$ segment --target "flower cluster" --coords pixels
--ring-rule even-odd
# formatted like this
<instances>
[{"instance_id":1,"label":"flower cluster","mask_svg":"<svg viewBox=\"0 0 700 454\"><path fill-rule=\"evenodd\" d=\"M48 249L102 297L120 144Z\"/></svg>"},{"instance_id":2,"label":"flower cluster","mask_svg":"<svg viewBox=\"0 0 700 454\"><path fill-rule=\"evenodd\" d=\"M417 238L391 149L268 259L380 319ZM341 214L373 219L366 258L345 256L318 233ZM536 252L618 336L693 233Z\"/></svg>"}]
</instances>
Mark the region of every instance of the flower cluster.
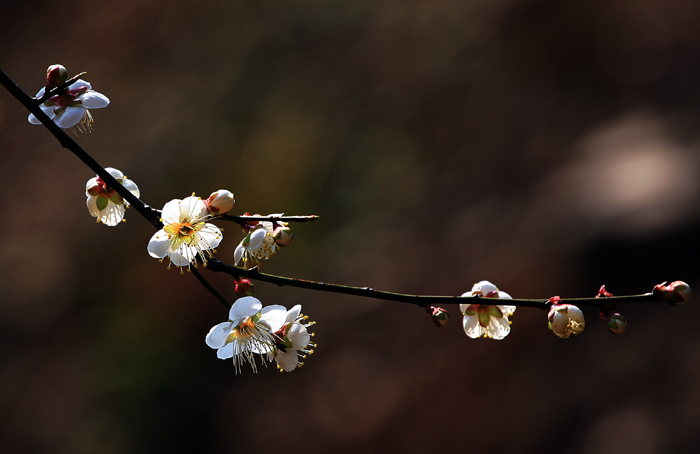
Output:
<instances>
[{"instance_id":1,"label":"flower cluster","mask_svg":"<svg viewBox=\"0 0 700 454\"><path fill-rule=\"evenodd\" d=\"M259 356L262 364L274 360L280 370L290 372L303 364L298 360L313 352L312 348L317 345L310 343L312 335L306 329L314 323L304 323L307 318L301 315L301 306L297 305L288 311L283 306L277 305L263 307L259 300L251 296L238 299L229 310L229 320L214 326L207 335L205 341L208 346L217 350L217 357L221 359L232 359L236 373L240 373L242 364L249 362L255 374L257 370L255 354Z\"/></svg>"},{"instance_id":2,"label":"flower cluster","mask_svg":"<svg viewBox=\"0 0 700 454\"><path fill-rule=\"evenodd\" d=\"M515 313L516 307L508 305L470 304L460 304L460 309L464 316L463 321L463 327L466 334L472 338L486 337L500 340L506 337L510 331L510 323L507 317ZM510 295L499 290L495 285L488 281L482 281L473 285L472 290L463 294L462 297L474 297L489 298L512 299Z\"/></svg>"},{"instance_id":3,"label":"flower cluster","mask_svg":"<svg viewBox=\"0 0 700 454\"><path fill-rule=\"evenodd\" d=\"M293 233L286 222L274 221L249 221L243 225L243 231L245 236L236 248L234 252L234 264L237 265L242 261L243 267L249 269L259 265L263 260L267 260L275 254L279 248L290 244L293 238ZM283 214L272 214L268 217L279 217Z\"/></svg>"},{"instance_id":4,"label":"flower cluster","mask_svg":"<svg viewBox=\"0 0 700 454\"><path fill-rule=\"evenodd\" d=\"M87 208L92 216L97 218L97 222L102 223L108 226L114 226L118 224L123 220L125 209L129 205L114 189L110 187L97 175L86 183ZM136 197L140 197L140 192L136 184L130 180L120 171L111 167L104 169Z\"/></svg>"},{"instance_id":5,"label":"flower cluster","mask_svg":"<svg viewBox=\"0 0 700 454\"><path fill-rule=\"evenodd\" d=\"M45 114L58 126L74 136L79 137L79 133L91 134L92 130L93 118L88 109L96 109L105 107L111 102L106 96L93 90L90 83L80 79L63 88L61 93L53 96L44 102L40 107ZM46 92L56 87L62 87L67 80L67 71L62 65L53 65L48 68L46 85L36 95L37 100L42 98ZM40 120L32 113L28 118L29 122L36 125L41 124Z\"/></svg>"}]
</instances>

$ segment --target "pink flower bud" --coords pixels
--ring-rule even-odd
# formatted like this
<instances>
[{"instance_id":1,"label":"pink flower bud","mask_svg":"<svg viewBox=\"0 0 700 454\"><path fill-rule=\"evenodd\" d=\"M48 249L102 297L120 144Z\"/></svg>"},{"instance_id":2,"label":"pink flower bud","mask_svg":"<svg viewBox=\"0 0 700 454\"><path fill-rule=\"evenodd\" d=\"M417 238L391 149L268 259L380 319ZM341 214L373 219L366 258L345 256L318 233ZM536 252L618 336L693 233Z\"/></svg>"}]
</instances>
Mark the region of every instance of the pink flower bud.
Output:
<instances>
[{"instance_id":1,"label":"pink flower bud","mask_svg":"<svg viewBox=\"0 0 700 454\"><path fill-rule=\"evenodd\" d=\"M223 215L232 209L235 203L234 194L229 191L224 189L220 189L209 196L204 202L209 212L215 215Z\"/></svg>"},{"instance_id":2,"label":"pink flower bud","mask_svg":"<svg viewBox=\"0 0 700 454\"><path fill-rule=\"evenodd\" d=\"M652 293L663 303L672 306L686 303L692 295L692 292L689 285L682 281L675 281L665 286L666 282L655 286Z\"/></svg>"},{"instance_id":3,"label":"pink flower bud","mask_svg":"<svg viewBox=\"0 0 700 454\"><path fill-rule=\"evenodd\" d=\"M608 328L611 333L616 335L621 334L626 330L627 322L625 317L618 313L607 313L605 317L605 321Z\"/></svg>"},{"instance_id":4,"label":"pink flower bud","mask_svg":"<svg viewBox=\"0 0 700 454\"><path fill-rule=\"evenodd\" d=\"M449 312L444 309L440 307L430 306L425 307L426 312L430 313L434 325L439 328L446 326L449 321L450 315L449 317Z\"/></svg>"},{"instance_id":5,"label":"pink flower bud","mask_svg":"<svg viewBox=\"0 0 700 454\"><path fill-rule=\"evenodd\" d=\"M559 305L553 305L550 310L548 315L549 329L553 331L555 335L561 338L567 338L572 334L577 335L584 331L585 321L582 311L576 306L568 304L561 304Z\"/></svg>"},{"instance_id":6,"label":"pink flower bud","mask_svg":"<svg viewBox=\"0 0 700 454\"><path fill-rule=\"evenodd\" d=\"M278 246L286 246L290 244L294 237L292 230L288 226L284 225L276 228L273 233L273 237L275 242Z\"/></svg>"},{"instance_id":7,"label":"pink flower bud","mask_svg":"<svg viewBox=\"0 0 700 454\"><path fill-rule=\"evenodd\" d=\"M67 78L67 72L66 68L61 65L56 64L48 67L47 71L46 88L47 91L62 85L66 82Z\"/></svg>"},{"instance_id":8,"label":"pink flower bud","mask_svg":"<svg viewBox=\"0 0 700 454\"><path fill-rule=\"evenodd\" d=\"M237 296L241 297L250 296L254 296L254 284L250 280L246 279L235 279L235 292Z\"/></svg>"}]
</instances>

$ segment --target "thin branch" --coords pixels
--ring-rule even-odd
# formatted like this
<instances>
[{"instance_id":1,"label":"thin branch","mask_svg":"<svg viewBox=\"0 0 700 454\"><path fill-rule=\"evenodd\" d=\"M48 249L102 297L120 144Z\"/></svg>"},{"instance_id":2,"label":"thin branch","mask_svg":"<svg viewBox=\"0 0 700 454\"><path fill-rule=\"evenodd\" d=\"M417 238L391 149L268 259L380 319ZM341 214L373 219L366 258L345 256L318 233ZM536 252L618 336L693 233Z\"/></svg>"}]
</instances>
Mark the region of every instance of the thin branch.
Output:
<instances>
[{"instance_id":1,"label":"thin branch","mask_svg":"<svg viewBox=\"0 0 700 454\"><path fill-rule=\"evenodd\" d=\"M221 302L222 302L227 309L231 308L231 304L220 294L206 280L199 272L196 268L192 267L191 266L190 270L195 277L199 280L201 284Z\"/></svg>"},{"instance_id":2,"label":"thin branch","mask_svg":"<svg viewBox=\"0 0 700 454\"><path fill-rule=\"evenodd\" d=\"M248 221L270 221L293 222L299 223L313 221L319 219L320 216L316 215L290 216L278 216L270 215L266 216L256 215L222 215L219 219L235 222L241 224L243 224Z\"/></svg>"},{"instance_id":3,"label":"thin branch","mask_svg":"<svg viewBox=\"0 0 700 454\"><path fill-rule=\"evenodd\" d=\"M291 278L267 274L254 270L249 270L232 266L211 257L207 262L207 269L213 272L222 272L232 276L249 278L275 284L279 286L289 286L321 291L359 296L377 299L414 304L423 307L428 305L453 304L473 304L484 299L477 296L472 297L450 296L416 295L405 294L382 291L367 287L357 287L313 281ZM581 306L593 306L597 307L620 302L659 302L650 292L645 294L602 298L562 298L559 304L573 304ZM488 304L498 304L537 308L547 310L552 306L549 300L535 299L510 299L488 298Z\"/></svg>"}]
</instances>

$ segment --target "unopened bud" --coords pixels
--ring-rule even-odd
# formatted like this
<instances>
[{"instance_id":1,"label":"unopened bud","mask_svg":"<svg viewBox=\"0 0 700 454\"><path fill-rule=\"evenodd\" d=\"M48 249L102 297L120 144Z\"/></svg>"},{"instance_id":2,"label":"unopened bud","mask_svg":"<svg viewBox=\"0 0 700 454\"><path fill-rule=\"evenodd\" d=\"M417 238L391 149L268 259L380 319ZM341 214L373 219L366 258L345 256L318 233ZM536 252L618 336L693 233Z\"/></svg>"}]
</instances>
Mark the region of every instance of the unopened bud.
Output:
<instances>
[{"instance_id":1,"label":"unopened bud","mask_svg":"<svg viewBox=\"0 0 700 454\"><path fill-rule=\"evenodd\" d=\"M655 286L652 293L663 303L672 306L686 303L692 295L692 292L689 285L682 281L675 281L665 286L666 282Z\"/></svg>"},{"instance_id":2,"label":"unopened bud","mask_svg":"<svg viewBox=\"0 0 700 454\"><path fill-rule=\"evenodd\" d=\"M440 307L430 306L425 307L426 312L430 313L434 325L439 328L446 326L449 321L450 316L448 311Z\"/></svg>"},{"instance_id":3,"label":"unopened bud","mask_svg":"<svg viewBox=\"0 0 700 454\"><path fill-rule=\"evenodd\" d=\"M560 305L553 305L550 310L548 315L549 329L553 331L555 335L561 338L567 338L572 334L577 335L584 331L585 321L582 311L576 306L568 304L562 304Z\"/></svg>"},{"instance_id":4,"label":"unopened bud","mask_svg":"<svg viewBox=\"0 0 700 454\"><path fill-rule=\"evenodd\" d=\"M56 87L63 85L66 81L68 77L66 68L61 65L56 64L48 67L47 71L46 86L46 90L50 90Z\"/></svg>"},{"instance_id":5,"label":"unopened bud","mask_svg":"<svg viewBox=\"0 0 700 454\"><path fill-rule=\"evenodd\" d=\"M241 297L250 296L254 296L254 284L250 280L246 279L235 279L235 292L237 296Z\"/></svg>"},{"instance_id":6,"label":"unopened bud","mask_svg":"<svg viewBox=\"0 0 700 454\"><path fill-rule=\"evenodd\" d=\"M616 335L621 334L626 330L627 322L625 317L618 313L608 313L605 317L605 321L608 328L611 333Z\"/></svg>"},{"instance_id":7,"label":"unopened bud","mask_svg":"<svg viewBox=\"0 0 700 454\"><path fill-rule=\"evenodd\" d=\"M278 246L286 246L290 244L294 237L292 230L288 226L284 225L276 228L273 233L273 237L275 242Z\"/></svg>"},{"instance_id":8,"label":"unopened bud","mask_svg":"<svg viewBox=\"0 0 700 454\"><path fill-rule=\"evenodd\" d=\"M220 189L209 196L204 202L209 212L215 215L223 215L232 209L235 203L234 194L229 191L224 189Z\"/></svg>"}]
</instances>

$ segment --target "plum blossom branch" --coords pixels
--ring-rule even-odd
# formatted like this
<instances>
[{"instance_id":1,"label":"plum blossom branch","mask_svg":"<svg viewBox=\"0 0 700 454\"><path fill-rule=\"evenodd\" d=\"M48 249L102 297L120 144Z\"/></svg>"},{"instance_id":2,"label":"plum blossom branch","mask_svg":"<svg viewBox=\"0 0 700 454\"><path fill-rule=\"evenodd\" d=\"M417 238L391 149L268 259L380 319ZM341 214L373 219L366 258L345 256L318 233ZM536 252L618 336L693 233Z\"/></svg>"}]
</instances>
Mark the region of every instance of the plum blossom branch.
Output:
<instances>
[{"instance_id":1,"label":"plum blossom branch","mask_svg":"<svg viewBox=\"0 0 700 454\"><path fill-rule=\"evenodd\" d=\"M79 159L99 176L108 186L112 188L121 196L138 212L148 221L158 229L162 227L158 211L145 204L120 183L86 152L67 134L49 118L39 106L36 99L29 96L12 81L4 72L0 69L0 83L54 135L63 148L67 148Z\"/></svg>"},{"instance_id":2,"label":"plum blossom branch","mask_svg":"<svg viewBox=\"0 0 700 454\"><path fill-rule=\"evenodd\" d=\"M244 277L283 286L290 286L325 292L339 293L370 298L414 304L426 308L433 304L465 304L465 301L480 301L477 305L492 306L501 303L511 306L531 307L549 311L554 306L569 304L602 308L616 303L643 302L655 302L662 301L671 305L685 302L690 295L690 289L682 282L679 288L675 282L665 288L663 283L656 286L653 292L637 295L615 296L605 293L592 298L579 298L517 299L489 297L488 305L482 303L481 295L458 296L413 295L382 291L367 287L357 287L291 278L262 273L255 268L251 269L239 268L220 261L209 256L206 260L206 268L213 272L222 272L237 278ZM5 73L0 70L0 83L54 135L64 148L68 148L73 153L130 204L140 214L157 229L163 228L160 210L156 210L145 204L111 175L46 115L40 107L41 102L58 93L77 80L83 73L50 90L38 100L29 96L16 85ZM275 215L263 216L246 214L241 216L225 215L213 216L225 220L232 221L244 225L250 221L308 222L319 218L315 215L305 216L289 216ZM201 275L196 268L187 266L204 286L209 291L228 308L232 305L216 291ZM205 258L198 256L198 261Z\"/></svg>"}]
</instances>

